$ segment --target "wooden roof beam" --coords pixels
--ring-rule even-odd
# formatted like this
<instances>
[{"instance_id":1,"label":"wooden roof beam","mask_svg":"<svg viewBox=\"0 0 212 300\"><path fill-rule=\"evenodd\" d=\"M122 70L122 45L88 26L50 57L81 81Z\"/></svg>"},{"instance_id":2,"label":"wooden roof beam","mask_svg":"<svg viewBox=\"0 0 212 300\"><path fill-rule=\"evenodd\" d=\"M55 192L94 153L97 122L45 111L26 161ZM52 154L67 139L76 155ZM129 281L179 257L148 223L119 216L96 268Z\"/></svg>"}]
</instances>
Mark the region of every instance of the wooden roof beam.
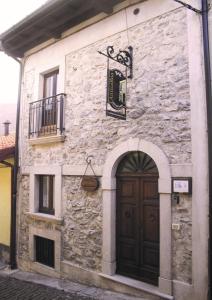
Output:
<instances>
[{"instance_id":1,"label":"wooden roof beam","mask_svg":"<svg viewBox=\"0 0 212 300\"><path fill-rule=\"evenodd\" d=\"M95 7L97 11L103 12L107 14L111 14L113 11L113 4L112 6L111 1L106 0L102 0L100 1L94 1L95 3Z\"/></svg>"},{"instance_id":2,"label":"wooden roof beam","mask_svg":"<svg viewBox=\"0 0 212 300\"><path fill-rule=\"evenodd\" d=\"M7 39L4 43L6 48L8 44L11 51L18 51L19 48L23 48L26 45L42 36L42 35L46 37L59 39L58 38L61 36L61 32L58 31L58 27L62 27L65 22L70 21L70 22L76 18L83 13L86 13L87 10L90 9L90 5L91 3L89 1L85 3L87 4L82 5L80 10L76 10L72 12L67 13L67 15L57 21L52 17L52 15L47 17L50 17L52 21L52 26L48 26L47 30L46 27L42 27L37 23L32 26L32 29L38 27L39 29L35 35L35 33L29 38L24 41L22 41L20 46L18 45L11 47L10 47ZM21 32L19 35L24 33L25 32ZM26 28L27 32L28 28ZM70 9L70 4L69 7Z\"/></svg>"}]
</instances>

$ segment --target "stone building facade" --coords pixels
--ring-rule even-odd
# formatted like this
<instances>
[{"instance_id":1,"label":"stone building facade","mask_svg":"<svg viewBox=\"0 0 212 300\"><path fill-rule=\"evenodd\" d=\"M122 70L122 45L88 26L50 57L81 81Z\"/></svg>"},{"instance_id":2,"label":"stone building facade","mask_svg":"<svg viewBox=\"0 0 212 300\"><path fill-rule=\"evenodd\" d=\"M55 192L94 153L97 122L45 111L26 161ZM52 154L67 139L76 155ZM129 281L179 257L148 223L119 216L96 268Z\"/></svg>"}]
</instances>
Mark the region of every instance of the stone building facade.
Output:
<instances>
[{"instance_id":1,"label":"stone building facade","mask_svg":"<svg viewBox=\"0 0 212 300\"><path fill-rule=\"evenodd\" d=\"M17 254L19 268L28 271L34 271L53 276L63 277L136 295L144 295L152 299L167 299L186 300L190 299L203 300L207 298L207 236L208 232L207 217L208 196L207 191L207 146L206 117L203 74L202 70L201 29L197 15L171 1L148 0L150 1L125 1L113 6L113 12L102 17L96 16L88 22L66 30L60 39L47 41L25 52L23 59L23 68L20 127L20 167L18 205L18 245ZM158 170L159 216L160 220L159 279L156 286L137 280L116 274L117 247L116 238L117 208L116 171L125 156L135 152L145 153L152 158ZM129 46L133 46L133 78L127 80L127 120L114 119L105 115L107 72L107 59L97 51L104 51L110 44L116 49L125 49ZM30 104L43 98L43 83L45 76L55 70L59 72L57 76L57 94L65 93L64 112L64 131L60 134L29 136L29 126ZM53 176L54 214L39 213L38 206L40 176ZM50 267L37 260L36 236L54 241L54 266ZM192 178L193 187L192 195L180 194L179 204L172 198L171 177ZM86 159L89 155L95 173L100 183L99 188L93 192L85 192L80 185L86 168Z\"/></svg>"}]
</instances>

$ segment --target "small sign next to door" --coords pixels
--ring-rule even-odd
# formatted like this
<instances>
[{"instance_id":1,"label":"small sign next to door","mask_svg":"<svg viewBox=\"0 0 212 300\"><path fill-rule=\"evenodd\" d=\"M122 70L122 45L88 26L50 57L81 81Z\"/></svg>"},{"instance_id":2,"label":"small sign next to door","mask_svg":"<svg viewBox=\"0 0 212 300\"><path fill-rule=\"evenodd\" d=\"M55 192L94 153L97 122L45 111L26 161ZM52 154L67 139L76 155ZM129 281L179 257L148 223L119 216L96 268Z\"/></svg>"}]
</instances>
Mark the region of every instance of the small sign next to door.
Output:
<instances>
[{"instance_id":1,"label":"small sign next to door","mask_svg":"<svg viewBox=\"0 0 212 300\"><path fill-rule=\"evenodd\" d=\"M192 194L192 178L190 177L186 178L172 178L172 193L179 193L188 194Z\"/></svg>"}]
</instances>

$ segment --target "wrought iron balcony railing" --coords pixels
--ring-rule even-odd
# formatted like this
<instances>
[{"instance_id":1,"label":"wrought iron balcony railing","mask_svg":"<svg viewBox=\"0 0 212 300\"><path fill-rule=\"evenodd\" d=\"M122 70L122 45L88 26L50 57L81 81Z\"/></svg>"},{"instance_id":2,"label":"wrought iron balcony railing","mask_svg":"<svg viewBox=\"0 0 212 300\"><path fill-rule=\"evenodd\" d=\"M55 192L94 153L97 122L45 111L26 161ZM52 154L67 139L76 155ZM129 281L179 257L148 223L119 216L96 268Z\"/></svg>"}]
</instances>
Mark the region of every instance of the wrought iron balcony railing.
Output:
<instances>
[{"instance_id":1,"label":"wrought iron balcony railing","mask_svg":"<svg viewBox=\"0 0 212 300\"><path fill-rule=\"evenodd\" d=\"M64 128L64 104L65 94L59 94L54 96L46 98L30 103L29 112L29 138L35 138L54 135L62 135Z\"/></svg>"}]
</instances>

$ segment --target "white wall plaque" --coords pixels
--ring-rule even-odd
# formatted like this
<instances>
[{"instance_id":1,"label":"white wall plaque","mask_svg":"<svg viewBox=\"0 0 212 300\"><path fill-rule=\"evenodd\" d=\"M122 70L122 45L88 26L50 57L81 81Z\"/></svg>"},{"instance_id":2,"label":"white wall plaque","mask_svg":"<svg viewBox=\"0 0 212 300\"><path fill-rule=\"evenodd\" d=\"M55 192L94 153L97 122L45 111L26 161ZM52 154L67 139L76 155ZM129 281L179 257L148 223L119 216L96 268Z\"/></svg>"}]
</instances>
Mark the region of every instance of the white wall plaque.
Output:
<instances>
[{"instance_id":1,"label":"white wall plaque","mask_svg":"<svg viewBox=\"0 0 212 300\"><path fill-rule=\"evenodd\" d=\"M182 193L191 194L191 178L173 178L172 183L172 192L175 193Z\"/></svg>"}]
</instances>

